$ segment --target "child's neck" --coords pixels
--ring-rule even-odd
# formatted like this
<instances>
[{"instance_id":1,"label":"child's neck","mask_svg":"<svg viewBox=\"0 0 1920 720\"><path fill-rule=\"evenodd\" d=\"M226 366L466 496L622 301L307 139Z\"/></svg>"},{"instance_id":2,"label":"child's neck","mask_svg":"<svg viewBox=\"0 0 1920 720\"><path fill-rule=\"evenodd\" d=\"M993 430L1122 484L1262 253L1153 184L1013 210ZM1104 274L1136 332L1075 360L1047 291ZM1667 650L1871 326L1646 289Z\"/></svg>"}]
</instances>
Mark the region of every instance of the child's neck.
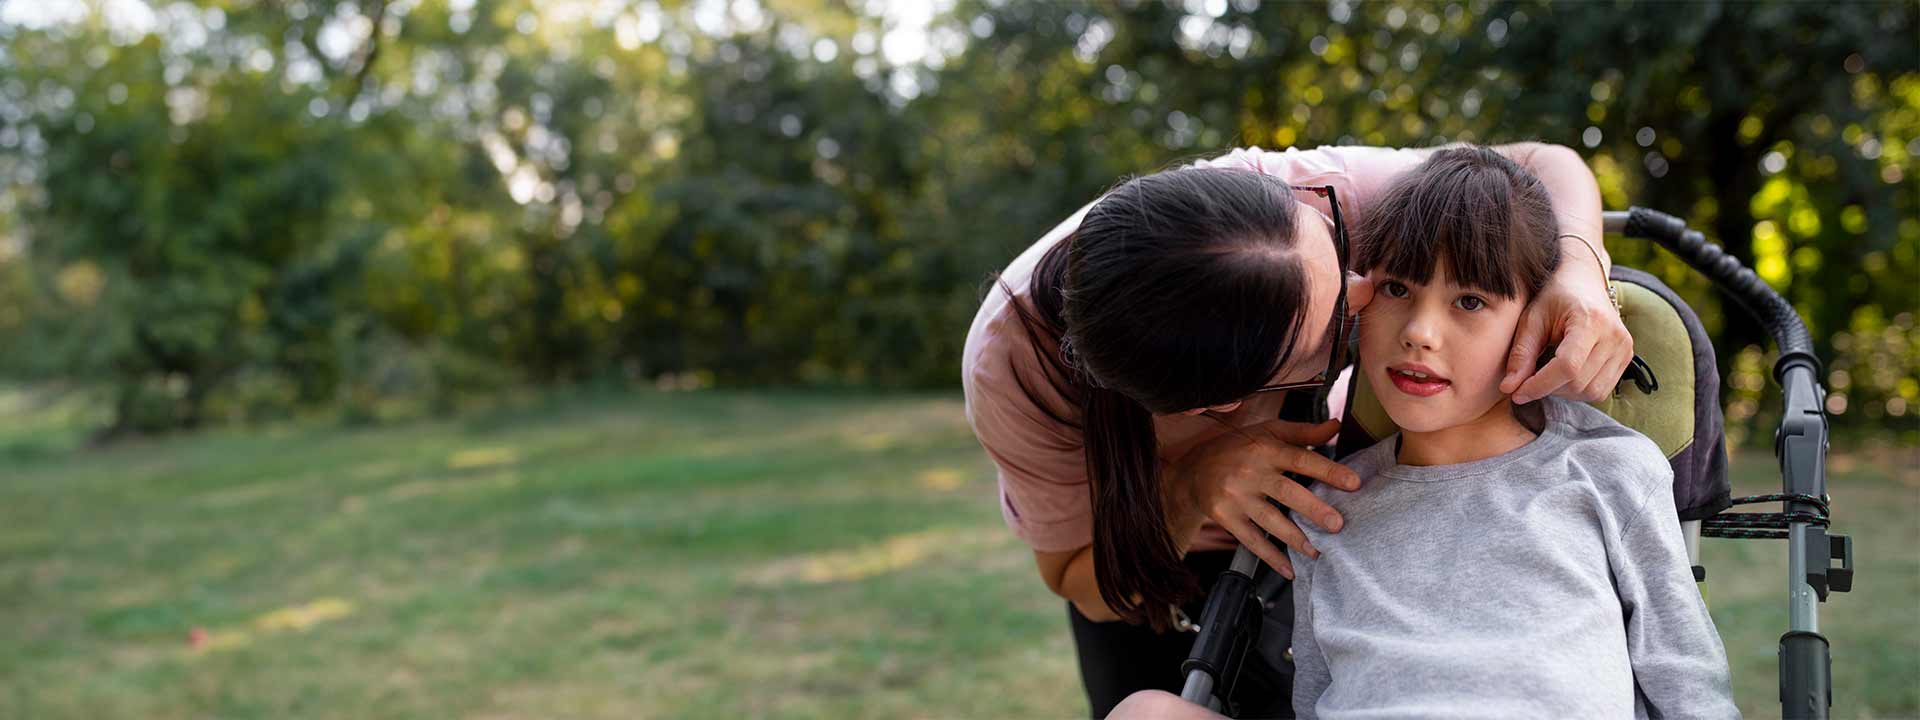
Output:
<instances>
[{"instance_id":1,"label":"child's neck","mask_svg":"<svg viewBox=\"0 0 1920 720\"><path fill-rule=\"evenodd\" d=\"M1399 464L1413 466L1431 466L1467 463L1494 457L1522 447L1537 436L1516 418L1510 398L1503 397L1479 418L1459 425L1428 432L1402 432L1397 458Z\"/></svg>"}]
</instances>

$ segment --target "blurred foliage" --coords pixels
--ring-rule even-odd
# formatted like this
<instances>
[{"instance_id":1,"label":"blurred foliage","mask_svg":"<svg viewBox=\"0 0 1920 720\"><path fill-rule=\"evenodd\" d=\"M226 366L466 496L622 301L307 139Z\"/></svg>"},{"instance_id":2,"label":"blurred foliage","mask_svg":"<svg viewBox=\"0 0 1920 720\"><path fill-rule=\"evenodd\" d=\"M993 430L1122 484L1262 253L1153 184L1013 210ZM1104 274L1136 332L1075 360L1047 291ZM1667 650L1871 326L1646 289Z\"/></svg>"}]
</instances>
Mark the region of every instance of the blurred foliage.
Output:
<instances>
[{"instance_id":1,"label":"blurred foliage","mask_svg":"<svg viewBox=\"0 0 1920 720\"><path fill-rule=\"evenodd\" d=\"M294 0L98 1L0 12L0 373L114 389L114 432L143 432L331 406L364 415L392 396L449 399L510 384L617 379L680 387L763 384L949 385L986 277L1046 229L1118 179L1226 148L1540 140L1575 147L1590 158L1610 207L1644 204L1684 215L1782 290L1806 316L1827 362L1836 423L1920 435L1920 217L1915 211L1920 135L1920 15L1913 4L1333 3L1183 0L1100 3L585 0ZM1641 243L1615 241L1615 258L1659 273L1696 304L1719 343L1736 429L1767 421L1762 334L1680 264Z\"/></svg>"}]
</instances>

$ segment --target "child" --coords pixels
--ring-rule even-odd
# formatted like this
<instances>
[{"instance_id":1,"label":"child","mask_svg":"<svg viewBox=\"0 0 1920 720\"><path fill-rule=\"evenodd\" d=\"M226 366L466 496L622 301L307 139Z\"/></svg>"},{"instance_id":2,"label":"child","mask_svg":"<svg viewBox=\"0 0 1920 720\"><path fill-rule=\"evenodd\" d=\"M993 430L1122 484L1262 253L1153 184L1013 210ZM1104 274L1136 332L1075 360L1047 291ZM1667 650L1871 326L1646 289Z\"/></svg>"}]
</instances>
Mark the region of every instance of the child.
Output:
<instances>
[{"instance_id":1,"label":"child","mask_svg":"<svg viewBox=\"0 0 1920 720\"><path fill-rule=\"evenodd\" d=\"M1294 707L1300 717L1735 717L1724 649L1691 576L1671 494L1672 469L1654 443L1584 404L1553 398L1517 407L1498 388L1520 312L1562 261L1548 195L1537 179L1499 154L1478 147L1442 150L1395 181L1357 232L1353 270L1375 278L1376 295L1360 316L1358 366L1401 432L1344 461L1364 480L1358 492L1314 488L1347 519L1339 535L1301 523L1318 556L1291 551L1295 580Z\"/></svg>"}]
</instances>

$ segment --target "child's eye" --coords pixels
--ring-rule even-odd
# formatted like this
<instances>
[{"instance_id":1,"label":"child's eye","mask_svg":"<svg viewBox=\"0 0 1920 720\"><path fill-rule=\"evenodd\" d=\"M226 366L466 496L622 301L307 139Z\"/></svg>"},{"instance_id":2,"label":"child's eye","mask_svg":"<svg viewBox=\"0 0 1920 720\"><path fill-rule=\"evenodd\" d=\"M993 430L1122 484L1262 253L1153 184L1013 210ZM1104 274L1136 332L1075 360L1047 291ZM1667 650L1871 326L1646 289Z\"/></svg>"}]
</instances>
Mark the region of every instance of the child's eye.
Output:
<instances>
[{"instance_id":1,"label":"child's eye","mask_svg":"<svg viewBox=\"0 0 1920 720\"><path fill-rule=\"evenodd\" d=\"M1486 303L1483 299L1477 296L1469 295L1464 295L1456 300L1456 305L1462 309L1468 311L1476 311L1485 307Z\"/></svg>"},{"instance_id":2,"label":"child's eye","mask_svg":"<svg viewBox=\"0 0 1920 720\"><path fill-rule=\"evenodd\" d=\"M1381 283L1380 288L1387 296L1395 298L1405 298L1409 294L1409 290L1406 285L1398 281L1390 280L1386 280Z\"/></svg>"}]
</instances>

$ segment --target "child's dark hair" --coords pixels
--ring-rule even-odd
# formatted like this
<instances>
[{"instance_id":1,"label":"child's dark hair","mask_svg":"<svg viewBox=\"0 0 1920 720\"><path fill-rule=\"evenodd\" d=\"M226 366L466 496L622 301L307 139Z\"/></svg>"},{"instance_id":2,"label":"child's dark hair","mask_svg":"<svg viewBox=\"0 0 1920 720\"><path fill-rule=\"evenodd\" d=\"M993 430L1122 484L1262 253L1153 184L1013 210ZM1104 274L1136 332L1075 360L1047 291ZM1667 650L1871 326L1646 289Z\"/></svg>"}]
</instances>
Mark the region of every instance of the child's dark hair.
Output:
<instances>
[{"instance_id":1,"label":"child's dark hair","mask_svg":"<svg viewBox=\"0 0 1920 720\"><path fill-rule=\"evenodd\" d=\"M1197 581L1183 564L1170 531L1152 413L1171 413L1233 402L1251 394L1283 368L1299 342L1308 306L1306 268L1295 244L1297 202L1286 182L1251 170L1189 167L1138 177L1116 187L1089 209L1075 232L1047 252L1034 272L1026 302L1010 302L1030 336L1052 387L1079 407L1079 418L1062 417L1036 401L1056 422L1082 430L1092 506L1094 569L1104 602L1124 619L1162 629L1170 623L1170 607L1198 594ZM1035 397L1028 378L1015 377L1030 397Z\"/></svg>"},{"instance_id":2,"label":"child's dark hair","mask_svg":"<svg viewBox=\"0 0 1920 720\"><path fill-rule=\"evenodd\" d=\"M1557 224L1548 191L1537 178L1514 161L1486 147L1470 146L1438 150L1420 165L1398 176L1355 225L1352 269L1362 275L1378 267L1390 275L1423 284L1429 282L1438 264L1444 264L1454 283L1509 298L1530 299L1545 286L1560 262Z\"/></svg>"}]
</instances>

